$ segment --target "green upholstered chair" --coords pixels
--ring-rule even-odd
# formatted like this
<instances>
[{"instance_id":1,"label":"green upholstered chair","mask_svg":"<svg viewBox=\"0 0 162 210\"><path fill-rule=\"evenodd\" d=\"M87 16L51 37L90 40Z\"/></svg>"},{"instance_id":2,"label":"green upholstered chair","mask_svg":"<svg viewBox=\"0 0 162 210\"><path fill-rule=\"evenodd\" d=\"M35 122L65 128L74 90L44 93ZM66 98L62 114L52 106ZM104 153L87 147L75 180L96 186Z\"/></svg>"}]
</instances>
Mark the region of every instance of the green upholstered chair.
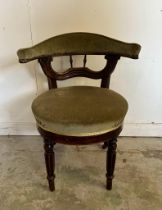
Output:
<instances>
[{"instance_id":1,"label":"green upholstered chair","mask_svg":"<svg viewBox=\"0 0 162 210\"><path fill-rule=\"evenodd\" d=\"M107 148L106 170L107 170L106 176L107 178L106 188L110 190L112 187L112 181L114 172L116 155L117 138L122 129L124 118L127 112L128 106L127 101L119 94L109 88L110 77L120 57L125 57L137 59L141 48L140 45L127 43L112 39L102 35L90 33L69 33L56 36L42 42L32 47L24 49L20 49L18 52L19 62L24 63L34 60L38 60L48 80L49 90L35 98L32 104L32 110L35 117L38 129L44 140L45 158L47 173L47 178L49 183L49 187L52 192L55 188L54 183L55 173L54 175L55 159L53 147L56 143L60 143L72 145L82 145L103 142L103 148ZM93 79L101 79L101 87L81 86L74 86L57 88L57 80L65 80L73 77L87 77ZM107 62L104 68L99 71L93 71L86 66L87 55L104 55ZM70 68L62 73L58 73L51 66L52 58L58 56L70 56ZM84 55L83 63L83 67L73 68L73 55Z\"/></svg>"}]
</instances>

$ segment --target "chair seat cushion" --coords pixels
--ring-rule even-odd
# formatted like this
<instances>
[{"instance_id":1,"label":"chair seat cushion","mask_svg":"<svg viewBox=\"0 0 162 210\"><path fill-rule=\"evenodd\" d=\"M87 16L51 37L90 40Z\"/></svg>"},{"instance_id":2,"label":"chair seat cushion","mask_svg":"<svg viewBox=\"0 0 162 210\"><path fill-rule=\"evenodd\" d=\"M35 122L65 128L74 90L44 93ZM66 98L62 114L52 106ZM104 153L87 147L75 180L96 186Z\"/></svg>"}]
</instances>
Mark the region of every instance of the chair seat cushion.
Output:
<instances>
[{"instance_id":1,"label":"chair seat cushion","mask_svg":"<svg viewBox=\"0 0 162 210\"><path fill-rule=\"evenodd\" d=\"M59 88L57 89L52 89L40 95L33 101L32 106L32 110L35 117L38 125L45 130L61 135L74 136L89 136L103 134L116 129L122 125L125 116L128 108L127 102L122 96L115 92L111 90L104 88L85 86L72 86L70 87Z\"/></svg>"}]
</instances>

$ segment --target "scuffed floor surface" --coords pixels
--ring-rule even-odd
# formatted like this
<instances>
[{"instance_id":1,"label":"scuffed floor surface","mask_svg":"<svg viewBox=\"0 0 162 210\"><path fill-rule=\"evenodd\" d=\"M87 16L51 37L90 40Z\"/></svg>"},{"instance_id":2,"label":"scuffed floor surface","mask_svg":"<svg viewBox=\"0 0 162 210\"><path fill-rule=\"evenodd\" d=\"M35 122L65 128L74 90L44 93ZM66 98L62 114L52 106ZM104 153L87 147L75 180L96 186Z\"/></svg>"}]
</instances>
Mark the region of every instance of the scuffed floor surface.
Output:
<instances>
[{"instance_id":1,"label":"scuffed floor surface","mask_svg":"<svg viewBox=\"0 0 162 210\"><path fill-rule=\"evenodd\" d=\"M9 137L0 136L0 210L162 210L162 139L150 138L119 138L118 145L116 168L112 191L105 190L105 163L106 151L101 149L101 145L83 146L78 147L72 146L56 145L55 149L56 157L56 192L49 192L47 184L43 153L43 145L42 140L39 136L15 137Z\"/></svg>"}]
</instances>

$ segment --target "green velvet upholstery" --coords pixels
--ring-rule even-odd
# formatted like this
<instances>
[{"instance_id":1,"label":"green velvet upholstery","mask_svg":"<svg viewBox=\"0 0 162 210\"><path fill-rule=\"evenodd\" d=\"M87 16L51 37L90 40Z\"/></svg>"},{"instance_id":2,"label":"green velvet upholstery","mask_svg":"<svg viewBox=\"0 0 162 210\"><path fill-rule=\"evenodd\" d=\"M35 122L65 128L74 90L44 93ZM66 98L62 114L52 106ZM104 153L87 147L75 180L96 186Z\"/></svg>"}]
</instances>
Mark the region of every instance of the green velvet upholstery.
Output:
<instances>
[{"instance_id":1,"label":"green velvet upholstery","mask_svg":"<svg viewBox=\"0 0 162 210\"><path fill-rule=\"evenodd\" d=\"M67 87L55 89L50 90L42 94L36 98L33 102L32 106L32 110L36 119L38 126L42 127L43 129L57 134L71 136L89 136L102 134L116 129L122 125L125 116L128 108L127 102L122 96L115 92L111 90L104 88L85 86L73 86L71 87Z\"/></svg>"},{"instance_id":2,"label":"green velvet upholstery","mask_svg":"<svg viewBox=\"0 0 162 210\"><path fill-rule=\"evenodd\" d=\"M20 49L18 52L19 62L23 63L28 62L32 60L47 56L54 56L75 55L89 54L92 55L100 55L111 54L137 59L141 48L140 45L136 44L132 44L123 42L113 39L107 37L102 35L90 33L85 33L77 32L79 33L74 33L64 34L53 37L38 44L32 47L24 49Z\"/></svg>"}]
</instances>

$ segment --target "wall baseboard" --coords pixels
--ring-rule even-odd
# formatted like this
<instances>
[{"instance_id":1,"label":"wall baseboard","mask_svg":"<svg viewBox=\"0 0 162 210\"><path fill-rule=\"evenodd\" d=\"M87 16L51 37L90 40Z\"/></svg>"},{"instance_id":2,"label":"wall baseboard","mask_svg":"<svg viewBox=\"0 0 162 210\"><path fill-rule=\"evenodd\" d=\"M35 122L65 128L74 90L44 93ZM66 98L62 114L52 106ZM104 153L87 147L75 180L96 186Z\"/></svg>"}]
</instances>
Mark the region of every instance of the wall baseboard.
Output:
<instances>
[{"instance_id":1,"label":"wall baseboard","mask_svg":"<svg viewBox=\"0 0 162 210\"><path fill-rule=\"evenodd\" d=\"M124 126L123 130L121 134L121 136L135 136L139 137L137 136L153 137L162 137L162 123L152 123L154 124L150 123L125 123Z\"/></svg>"},{"instance_id":2,"label":"wall baseboard","mask_svg":"<svg viewBox=\"0 0 162 210\"><path fill-rule=\"evenodd\" d=\"M0 135L37 135L39 134L36 128L36 123L34 122L16 122L10 123L6 122L4 123L0 122Z\"/></svg>"},{"instance_id":3,"label":"wall baseboard","mask_svg":"<svg viewBox=\"0 0 162 210\"><path fill-rule=\"evenodd\" d=\"M162 123L157 123L159 124L153 123L155 124L143 123L125 123L124 126L124 128L121 134L121 136L137 136L156 137L162 137ZM0 122L0 135L38 135L38 130L37 132L36 126L34 122L19 122L9 123L5 122L5 123Z\"/></svg>"}]
</instances>

